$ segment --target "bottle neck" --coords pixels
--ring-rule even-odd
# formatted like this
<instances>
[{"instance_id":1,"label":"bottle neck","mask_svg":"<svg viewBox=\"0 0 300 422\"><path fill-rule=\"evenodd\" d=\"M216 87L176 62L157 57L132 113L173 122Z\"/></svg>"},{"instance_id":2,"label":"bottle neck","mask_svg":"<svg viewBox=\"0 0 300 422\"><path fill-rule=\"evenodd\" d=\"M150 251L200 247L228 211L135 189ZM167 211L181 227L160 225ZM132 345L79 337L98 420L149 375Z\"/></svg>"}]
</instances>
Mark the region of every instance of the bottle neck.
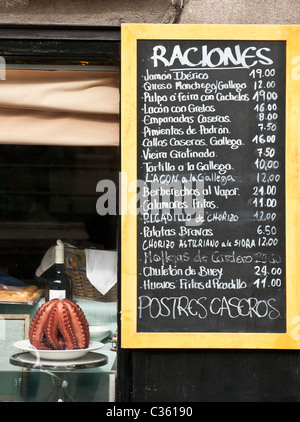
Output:
<instances>
[{"instance_id":1,"label":"bottle neck","mask_svg":"<svg viewBox=\"0 0 300 422\"><path fill-rule=\"evenodd\" d=\"M64 264L62 263L55 263L55 268L57 272L63 272L64 270Z\"/></svg>"}]
</instances>

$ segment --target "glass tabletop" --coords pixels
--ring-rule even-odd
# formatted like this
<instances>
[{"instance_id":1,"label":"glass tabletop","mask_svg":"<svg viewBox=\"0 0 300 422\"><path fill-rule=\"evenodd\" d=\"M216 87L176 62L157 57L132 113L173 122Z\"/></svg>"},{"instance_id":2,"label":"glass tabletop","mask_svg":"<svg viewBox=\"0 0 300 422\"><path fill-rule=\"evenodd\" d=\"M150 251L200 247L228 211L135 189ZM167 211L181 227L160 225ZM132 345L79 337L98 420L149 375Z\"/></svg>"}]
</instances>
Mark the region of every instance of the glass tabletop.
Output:
<instances>
[{"instance_id":1,"label":"glass tabletop","mask_svg":"<svg viewBox=\"0 0 300 422\"><path fill-rule=\"evenodd\" d=\"M89 352L84 356L80 358L71 360L61 360L63 361L40 359L33 355L29 352L22 352L12 355L10 358L10 362L12 365L19 366L25 368L48 370L55 371L62 371L80 369L87 369L106 365L108 362L108 357L105 355L99 353Z\"/></svg>"}]
</instances>

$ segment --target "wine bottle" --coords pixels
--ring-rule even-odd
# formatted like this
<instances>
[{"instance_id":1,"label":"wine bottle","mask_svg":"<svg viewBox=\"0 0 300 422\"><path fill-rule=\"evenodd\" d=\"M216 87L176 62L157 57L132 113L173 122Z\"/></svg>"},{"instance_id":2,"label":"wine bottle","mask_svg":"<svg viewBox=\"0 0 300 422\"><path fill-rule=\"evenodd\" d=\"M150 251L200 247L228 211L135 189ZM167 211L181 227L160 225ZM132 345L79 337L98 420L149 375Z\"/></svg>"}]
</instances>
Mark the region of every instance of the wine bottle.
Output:
<instances>
[{"instance_id":1,"label":"wine bottle","mask_svg":"<svg viewBox=\"0 0 300 422\"><path fill-rule=\"evenodd\" d=\"M54 271L50 272L45 290L45 300L47 301L51 300L55 298L62 299L68 299L72 300L72 284L71 280L67 275L64 270L64 245L61 240L57 240L57 244L55 247L55 258Z\"/></svg>"}]
</instances>

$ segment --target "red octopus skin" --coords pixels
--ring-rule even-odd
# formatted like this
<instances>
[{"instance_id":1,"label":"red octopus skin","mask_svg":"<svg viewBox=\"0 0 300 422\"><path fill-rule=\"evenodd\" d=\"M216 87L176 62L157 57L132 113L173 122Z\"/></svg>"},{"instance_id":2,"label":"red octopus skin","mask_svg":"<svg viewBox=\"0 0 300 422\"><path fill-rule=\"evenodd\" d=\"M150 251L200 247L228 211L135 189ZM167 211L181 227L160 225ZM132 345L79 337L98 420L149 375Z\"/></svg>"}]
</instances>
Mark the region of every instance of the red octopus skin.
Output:
<instances>
[{"instance_id":1,"label":"red octopus skin","mask_svg":"<svg viewBox=\"0 0 300 422\"><path fill-rule=\"evenodd\" d=\"M34 347L39 350L65 350L84 349L88 347L90 339L89 325L85 316L81 308L76 304L70 300L66 299L53 299L44 303L38 310L32 320L29 331L29 340Z\"/></svg>"}]
</instances>

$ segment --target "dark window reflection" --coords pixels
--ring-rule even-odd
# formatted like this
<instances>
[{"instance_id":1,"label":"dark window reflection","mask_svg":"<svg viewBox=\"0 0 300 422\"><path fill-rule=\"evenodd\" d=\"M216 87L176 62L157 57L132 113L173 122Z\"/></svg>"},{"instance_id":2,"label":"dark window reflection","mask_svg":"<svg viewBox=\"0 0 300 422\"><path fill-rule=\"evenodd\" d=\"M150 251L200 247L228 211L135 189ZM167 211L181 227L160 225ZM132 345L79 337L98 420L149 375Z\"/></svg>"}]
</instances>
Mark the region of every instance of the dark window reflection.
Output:
<instances>
[{"instance_id":1,"label":"dark window reflection","mask_svg":"<svg viewBox=\"0 0 300 422\"><path fill-rule=\"evenodd\" d=\"M31 279L42 257L48 248L53 245L58 237L78 247L93 247L105 249L116 249L117 216L99 216L96 211L96 202L100 195L96 190L97 182L103 179L113 180L118 185L118 148L112 147L88 147L0 145L0 270L22 279Z\"/></svg>"}]
</instances>

